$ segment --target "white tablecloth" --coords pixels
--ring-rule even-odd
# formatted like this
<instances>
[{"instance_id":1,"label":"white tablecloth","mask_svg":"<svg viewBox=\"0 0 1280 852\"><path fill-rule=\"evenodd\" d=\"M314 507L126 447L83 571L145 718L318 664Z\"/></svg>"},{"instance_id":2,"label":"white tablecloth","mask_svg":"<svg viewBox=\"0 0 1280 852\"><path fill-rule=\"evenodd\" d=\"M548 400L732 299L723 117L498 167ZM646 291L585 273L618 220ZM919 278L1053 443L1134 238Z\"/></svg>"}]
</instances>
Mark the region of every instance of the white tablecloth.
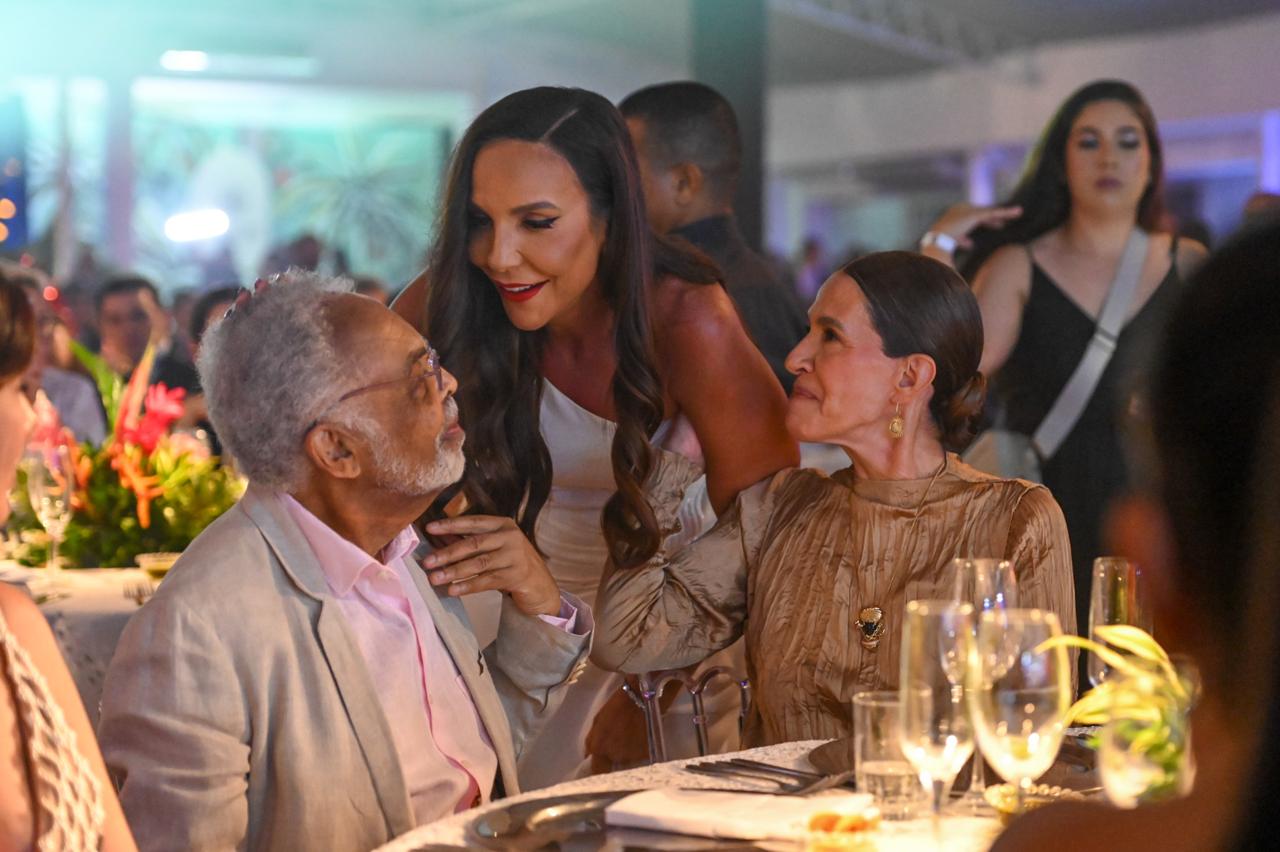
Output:
<instances>
[{"instance_id":1,"label":"white tablecloth","mask_svg":"<svg viewBox=\"0 0 1280 852\"><path fill-rule=\"evenodd\" d=\"M431 844L469 847L466 826L481 814L516 802L577 793L623 790L650 789L663 786L762 789L756 785L684 771L681 767L699 760L724 759L720 756L672 762L574 780L506 799L422 826L381 847L379 852L407 852ZM886 852L938 852L931 819L918 819L901 822L883 822L875 835L877 848ZM948 817L944 820L945 848L949 852L977 852L988 848L999 831L999 824L995 819ZM813 770L806 756L823 741L803 741L770 746L738 752L733 754L777 765Z\"/></svg>"},{"instance_id":2,"label":"white tablecloth","mask_svg":"<svg viewBox=\"0 0 1280 852\"><path fill-rule=\"evenodd\" d=\"M43 569L28 569L11 562L0 563L0 580L26 588L35 597L55 636L83 702L91 724L96 728L105 673L125 625L139 605L124 593L133 584L153 582L142 569L64 569L51 579Z\"/></svg>"}]
</instances>

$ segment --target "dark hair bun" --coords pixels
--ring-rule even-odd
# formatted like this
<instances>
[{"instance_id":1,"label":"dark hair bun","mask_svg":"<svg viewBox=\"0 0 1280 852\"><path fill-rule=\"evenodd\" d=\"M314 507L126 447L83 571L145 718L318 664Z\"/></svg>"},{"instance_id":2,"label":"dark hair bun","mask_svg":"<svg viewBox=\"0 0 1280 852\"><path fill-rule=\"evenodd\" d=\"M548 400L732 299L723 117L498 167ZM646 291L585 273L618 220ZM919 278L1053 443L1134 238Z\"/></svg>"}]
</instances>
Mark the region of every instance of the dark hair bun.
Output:
<instances>
[{"instance_id":1,"label":"dark hair bun","mask_svg":"<svg viewBox=\"0 0 1280 852\"><path fill-rule=\"evenodd\" d=\"M976 372L952 394L938 412L938 424L941 435L941 440L945 448L954 452L960 452L967 448L975 437L985 402L987 381L982 372Z\"/></svg>"}]
</instances>

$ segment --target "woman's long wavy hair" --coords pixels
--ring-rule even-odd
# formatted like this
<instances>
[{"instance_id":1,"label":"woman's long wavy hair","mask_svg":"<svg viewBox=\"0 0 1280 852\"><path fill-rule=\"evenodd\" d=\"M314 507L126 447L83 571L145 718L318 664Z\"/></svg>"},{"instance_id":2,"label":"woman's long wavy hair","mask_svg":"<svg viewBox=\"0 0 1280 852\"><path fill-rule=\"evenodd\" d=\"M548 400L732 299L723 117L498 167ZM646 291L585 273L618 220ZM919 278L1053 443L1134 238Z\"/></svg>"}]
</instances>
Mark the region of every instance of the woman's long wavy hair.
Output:
<instances>
[{"instance_id":1,"label":"woman's long wavy hair","mask_svg":"<svg viewBox=\"0 0 1280 852\"><path fill-rule=\"evenodd\" d=\"M531 541L535 540L535 523L551 491L552 463L539 429L540 357L545 333L520 331L509 321L495 287L468 259L473 166L483 147L498 140L519 140L547 144L571 165L606 233L595 276L614 317L614 344L617 364L611 390L618 422L610 456L617 490L604 507L601 522L612 559L626 568L647 561L661 545L660 529L642 488L655 463L649 440L663 418L664 402L662 383L656 367L649 315L650 292L656 276L672 275L696 283L713 283L719 276L708 260L652 233L647 223L635 152L623 118L606 98L582 89L541 87L510 94L480 113L454 151L427 274L426 331L446 367L458 377L458 409L468 431L466 472L461 483L442 494L431 512L436 516L461 489L472 512L513 517Z\"/></svg>"},{"instance_id":2,"label":"woman's long wavy hair","mask_svg":"<svg viewBox=\"0 0 1280 852\"><path fill-rule=\"evenodd\" d=\"M1150 172L1148 185L1140 199L1136 218L1137 224L1147 231L1159 230L1164 218L1163 184L1164 176L1162 147L1154 114L1143 95L1131 84L1118 80L1101 80L1087 84L1072 94L1059 108L1047 125L1029 155L1018 184L1004 205L1022 207L1022 215L999 229L980 228L973 235L974 247L962 265L962 271L970 280L990 255L1003 245L1026 243L1064 223L1070 214L1071 202L1066 170L1066 152L1072 126L1085 107L1099 101L1119 101L1132 108L1142 126L1150 153Z\"/></svg>"}]
</instances>

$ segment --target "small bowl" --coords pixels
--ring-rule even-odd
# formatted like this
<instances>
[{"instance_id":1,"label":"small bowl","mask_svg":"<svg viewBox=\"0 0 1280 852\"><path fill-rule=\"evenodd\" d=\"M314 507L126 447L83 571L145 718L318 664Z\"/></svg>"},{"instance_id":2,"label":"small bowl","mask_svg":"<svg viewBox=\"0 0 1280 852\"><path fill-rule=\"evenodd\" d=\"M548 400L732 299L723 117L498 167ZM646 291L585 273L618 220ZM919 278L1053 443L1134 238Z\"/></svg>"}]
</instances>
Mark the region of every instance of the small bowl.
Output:
<instances>
[{"instance_id":1,"label":"small bowl","mask_svg":"<svg viewBox=\"0 0 1280 852\"><path fill-rule=\"evenodd\" d=\"M136 555L135 562L138 567L146 571L148 575L158 580L163 578L181 555L181 553L171 552L162 552L158 553L144 553Z\"/></svg>"}]
</instances>

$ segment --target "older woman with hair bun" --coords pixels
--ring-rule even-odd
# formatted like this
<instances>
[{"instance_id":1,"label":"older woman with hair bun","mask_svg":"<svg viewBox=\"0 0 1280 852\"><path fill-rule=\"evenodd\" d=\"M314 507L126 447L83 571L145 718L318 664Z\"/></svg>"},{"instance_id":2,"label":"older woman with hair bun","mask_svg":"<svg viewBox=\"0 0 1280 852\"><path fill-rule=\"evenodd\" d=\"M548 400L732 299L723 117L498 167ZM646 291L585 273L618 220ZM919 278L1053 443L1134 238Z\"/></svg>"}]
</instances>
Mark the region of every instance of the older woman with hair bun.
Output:
<instances>
[{"instance_id":1,"label":"older woman with hair bun","mask_svg":"<svg viewBox=\"0 0 1280 852\"><path fill-rule=\"evenodd\" d=\"M810 331L788 357L788 367L797 377L787 410L787 429L796 440L834 443L846 450L852 465L830 477L812 470L787 469L743 491L714 529L664 563L659 556L636 568L609 567L597 605L596 661L604 667L631 672L687 666L745 636L754 701L744 737L749 746L849 734L851 697L857 691L896 687L904 606L910 599L948 597L945 572L953 556L998 557L1012 560L1018 577L1020 604L1053 610L1068 625L1073 608L1070 548L1062 512L1046 488L1025 481L993 477L968 467L954 455L969 443L986 388L978 368L983 348L982 320L974 297L961 276L941 262L906 252L884 252L863 257L828 278L810 311Z\"/></svg>"}]
</instances>

